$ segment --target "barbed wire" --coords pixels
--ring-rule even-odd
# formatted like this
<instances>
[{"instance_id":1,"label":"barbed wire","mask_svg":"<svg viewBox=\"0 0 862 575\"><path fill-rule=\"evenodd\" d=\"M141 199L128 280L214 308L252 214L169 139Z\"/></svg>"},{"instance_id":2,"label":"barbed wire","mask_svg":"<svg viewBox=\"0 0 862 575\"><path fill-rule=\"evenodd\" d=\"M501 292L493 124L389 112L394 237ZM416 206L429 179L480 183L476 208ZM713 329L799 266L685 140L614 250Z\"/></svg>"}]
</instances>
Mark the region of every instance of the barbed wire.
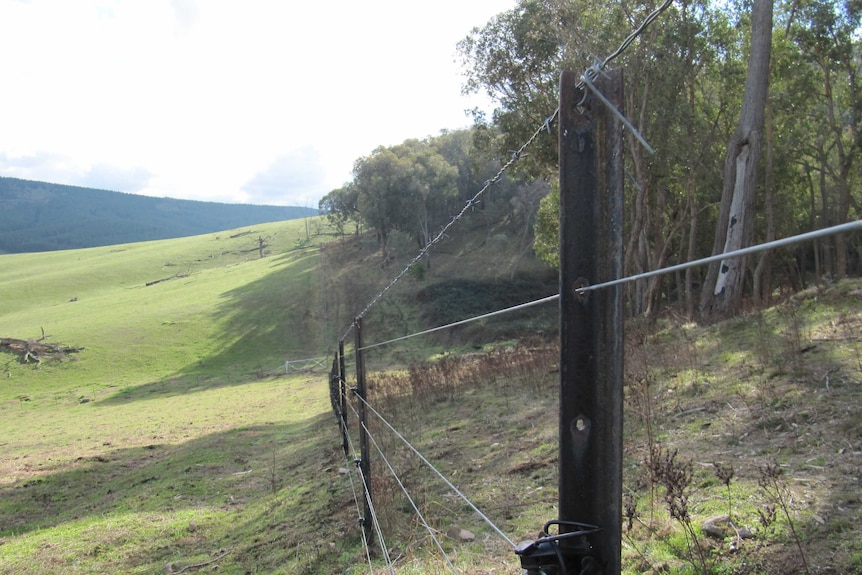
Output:
<instances>
[{"instance_id":1,"label":"barbed wire","mask_svg":"<svg viewBox=\"0 0 862 575\"><path fill-rule=\"evenodd\" d=\"M644 20L620 45L616 50L609 55L601 62L595 64L587 69L584 74L589 80L594 81L598 76L608 65L612 61L622 54L635 39L662 13L672 4L673 0L665 0L665 2L650 13ZM584 89L585 85L582 80L575 86L580 89Z\"/></svg>"},{"instance_id":2,"label":"barbed wire","mask_svg":"<svg viewBox=\"0 0 862 575\"><path fill-rule=\"evenodd\" d=\"M442 227L435 237L429 241L407 265L374 297L356 317L356 319L362 319L374 305L375 305L408 273L412 266L422 259L434 245L438 243L445 235L448 230L456 223L478 202L480 197L495 183L499 181L506 171L521 158L524 151L544 132L552 132L550 127L560 110L556 109L519 149L513 152L511 157L498 171L494 176L486 181L481 189L472 197L468 200L460 211L452 217L450 221ZM355 325L350 324L341 339L345 339Z\"/></svg>"}]
</instances>

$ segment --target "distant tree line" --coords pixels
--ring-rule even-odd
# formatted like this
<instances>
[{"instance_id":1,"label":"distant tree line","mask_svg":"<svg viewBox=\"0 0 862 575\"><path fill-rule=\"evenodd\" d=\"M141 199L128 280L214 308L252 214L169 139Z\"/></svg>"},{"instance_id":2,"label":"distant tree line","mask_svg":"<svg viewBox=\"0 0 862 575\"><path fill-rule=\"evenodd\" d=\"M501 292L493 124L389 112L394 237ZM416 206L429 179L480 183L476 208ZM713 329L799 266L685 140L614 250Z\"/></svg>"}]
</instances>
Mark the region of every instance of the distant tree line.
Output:
<instances>
[{"instance_id":1,"label":"distant tree line","mask_svg":"<svg viewBox=\"0 0 862 575\"><path fill-rule=\"evenodd\" d=\"M260 223L293 219L316 215L318 210L301 207L261 206L158 198L11 178L0 178L0 253L21 253L73 249L181 237L233 229Z\"/></svg>"},{"instance_id":2,"label":"distant tree line","mask_svg":"<svg viewBox=\"0 0 862 575\"><path fill-rule=\"evenodd\" d=\"M371 154L355 161L352 181L326 195L319 203L320 209L340 233L368 229L375 233L383 259L389 258L389 242L392 232L400 232L414 241L418 251L427 246L445 224L499 171L501 162L495 147L489 145L488 136L496 131L477 127L471 130L445 131L439 135L421 140L411 139L394 146L376 148ZM526 237L531 241L533 220L540 199L547 191L547 186L540 185L538 193L533 179L520 177L515 169L502 178L484 194L475 206L475 212L487 217L491 211L498 214L501 222L515 223L524 228ZM525 209L521 206L526 196L532 196L533 209Z\"/></svg>"},{"instance_id":3,"label":"distant tree line","mask_svg":"<svg viewBox=\"0 0 862 575\"><path fill-rule=\"evenodd\" d=\"M860 150L862 146L862 37L859 33L862 4L856 0L753 0L749 2L678 0L611 64L625 71L625 114L657 151L653 157L627 133L626 168L625 274L631 275L860 218ZM556 107L561 69L581 71L616 48L660 2L561 0L523 0L470 33L457 47L467 76L465 90L489 94L499 105L490 118L477 113L473 129L377 149L355 163L352 182L326 196L320 206L338 226L374 229L384 253L390 233L395 229L415 237L420 247L457 206L478 189L489 174L487 161L508 159ZM690 317L718 310L735 311L744 297L764 303L780 289L797 289L828 276L835 279L862 272L862 237L841 235L748 258L731 279L721 279L717 265L638 282L628 289L628 305L633 314L651 314L667 304L679 305ZM509 209L529 212L524 220L535 226L535 252L555 266L558 226L557 154L555 137L539 138L506 184ZM529 184L545 196L536 212Z\"/></svg>"}]
</instances>

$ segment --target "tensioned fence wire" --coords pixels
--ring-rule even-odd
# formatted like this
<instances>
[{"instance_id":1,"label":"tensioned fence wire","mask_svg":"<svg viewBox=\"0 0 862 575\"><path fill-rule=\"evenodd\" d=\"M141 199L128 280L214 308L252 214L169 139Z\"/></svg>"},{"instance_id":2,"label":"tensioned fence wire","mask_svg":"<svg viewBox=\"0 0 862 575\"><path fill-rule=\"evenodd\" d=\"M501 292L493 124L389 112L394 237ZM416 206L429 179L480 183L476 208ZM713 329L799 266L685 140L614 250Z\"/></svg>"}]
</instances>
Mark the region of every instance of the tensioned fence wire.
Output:
<instances>
[{"instance_id":1,"label":"tensioned fence wire","mask_svg":"<svg viewBox=\"0 0 862 575\"><path fill-rule=\"evenodd\" d=\"M388 570L394 575L392 561L387 549L378 517L372 499L366 490L363 489L365 502L367 503L371 516L374 528L381 546L382 552L387 564ZM371 561L371 550L363 527L362 531L363 543L371 570L373 575L373 567ZM351 438L343 421L339 418L341 424L344 428L349 447L349 451L355 455L356 452ZM358 464L359 460L355 458L353 462L361 480L366 484L370 482L370 478L366 478ZM357 511L359 511L358 498L351 477L351 487L353 488L354 498L357 504ZM345 453L345 459L349 465L351 462L347 461L347 456ZM352 406L348 404L351 409L356 413ZM348 468L348 476L351 472Z\"/></svg>"},{"instance_id":2,"label":"tensioned fence wire","mask_svg":"<svg viewBox=\"0 0 862 575\"><path fill-rule=\"evenodd\" d=\"M740 249L654 270L577 288L574 293L579 294L668 274L691 268L792 245L828 236L862 230L862 219L813 231ZM364 346L359 351L367 350L391 344L408 339L460 326L558 300L559 293L532 301L417 332Z\"/></svg>"},{"instance_id":3,"label":"tensioned fence wire","mask_svg":"<svg viewBox=\"0 0 862 575\"><path fill-rule=\"evenodd\" d=\"M362 512L359 503L359 499L353 479L352 473L349 468L351 462L345 452L345 462L348 467L346 469L349 480L354 501L356 506L358 521L362 523ZM370 573L373 575L373 565L371 560L370 547L366 538L364 529L360 529L362 535L363 547L369 566ZM346 436L350 445L350 451L353 452L352 443L348 434ZM339 418L343 427L344 425L343 421ZM345 431L346 434L346 427L344 427Z\"/></svg>"},{"instance_id":4,"label":"tensioned fence wire","mask_svg":"<svg viewBox=\"0 0 862 575\"><path fill-rule=\"evenodd\" d=\"M420 261L427 253L435 245L443 238L448 230L458 221L477 203L479 199L494 183L498 182L505 172L520 159L526 149L544 132L551 133L551 125L560 113L558 106L522 145L519 149L514 151L511 157L498 171L493 177L486 181L482 188L471 198L467 201L461 210L446 224L442 227L435 237L426 244L418 253L365 307L355 318L360 319L366 316L369 310L385 296L409 271L413 265ZM665 0L663 4L654 9L641 23L638 28L631 32L619 46L602 61L598 61L586 69L576 87L586 92L587 87L604 71L608 64L622 54L635 39L639 37L648 26L672 4L674 0ZM624 117L624 122L640 141L644 140ZM343 341L354 327L355 321L347 327L341 338Z\"/></svg>"},{"instance_id":5,"label":"tensioned fence wire","mask_svg":"<svg viewBox=\"0 0 862 575\"><path fill-rule=\"evenodd\" d=\"M862 230L862 220L837 225L817 230L724 253L651 271L612 280L589 286L585 286L574 289L575 293L582 293L671 273L699 266L731 259L812 240L831 235L836 235L853 231Z\"/></svg>"},{"instance_id":6,"label":"tensioned fence wire","mask_svg":"<svg viewBox=\"0 0 862 575\"><path fill-rule=\"evenodd\" d=\"M428 532L436 546L443 556L445 561L456 575L458 571L454 566L442 546L438 538L426 520L408 491L398 474L366 425L361 424L367 435L375 447L378 453L402 491L422 524Z\"/></svg>"},{"instance_id":7,"label":"tensioned fence wire","mask_svg":"<svg viewBox=\"0 0 862 575\"><path fill-rule=\"evenodd\" d=\"M560 294L556 294L547 297L491 312L481 315L432 328L422 331L380 342L360 347L359 351L369 350L370 349L387 345L415 337L432 333L501 315L525 309L553 301L557 300Z\"/></svg>"},{"instance_id":8,"label":"tensioned fence wire","mask_svg":"<svg viewBox=\"0 0 862 575\"><path fill-rule=\"evenodd\" d=\"M516 545L509 537L456 486L441 472L402 434L378 411L365 399L358 394L353 395L359 400L400 440L433 472L459 497L495 532L514 549Z\"/></svg>"}]
</instances>

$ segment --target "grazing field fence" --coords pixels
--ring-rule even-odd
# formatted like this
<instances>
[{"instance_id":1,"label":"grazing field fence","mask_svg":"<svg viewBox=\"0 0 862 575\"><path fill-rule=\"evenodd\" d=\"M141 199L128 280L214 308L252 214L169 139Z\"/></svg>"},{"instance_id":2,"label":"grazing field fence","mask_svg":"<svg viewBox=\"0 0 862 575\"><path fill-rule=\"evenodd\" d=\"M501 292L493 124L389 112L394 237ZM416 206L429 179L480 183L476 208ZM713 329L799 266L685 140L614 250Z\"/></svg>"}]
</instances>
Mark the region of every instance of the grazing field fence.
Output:
<instances>
[{"instance_id":1,"label":"grazing field fence","mask_svg":"<svg viewBox=\"0 0 862 575\"><path fill-rule=\"evenodd\" d=\"M436 517L440 507L468 512L485 526L495 545L507 547L520 558L521 565L529 574L589 572L565 568L575 555L583 566L593 559L613 567L615 559L596 555L600 537L619 538L618 526L600 525L568 517L547 521L535 541L520 544L499 525L508 512L506 501L486 500L483 506L458 487L445 449L422 438L423 418L441 398L455 399L470 388L465 383L494 386L521 377L520 392L538 394L548 392L537 380L536 373L554 374L561 370L561 359L572 350L516 347L503 351L484 351L461 357L443 357L412 367L368 375L365 364L370 353L408 340L518 312L554 304L562 307L564 297L583 303L593 294L612 291L628 283L814 240L830 235L862 231L862 220L843 224L630 276L575 282L571 290L420 331L369 343L363 320L459 221L505 173L525 155L538 138L549 137L562 112L557 107L488 182L459 210L431 241L362 308L337 342L337 351L328 357L287 362L286 371L328 366L330 399L339 429L344 462L343 473L348 476L369 572L380 568L392 574L404 550L386 538L394 533L399 540L422 537L438 555L441 571L460 573L449 539L469 541L476 535L465 529L449 529ZM658 6L612 55L588 68L573 86L582 96L581 103L605 109L610 121L630 131L644 148L653 150L601 88L608 64L628 47L669 4ZM413 519L408 532L382 506L393 501L393 492L404 498L401 510ZM430 498L425 486L417 493L410 486L426 483L410 480L418 474L432 477L448 495ZM591 419L579 415L572 420L572 434L589 433ZM562 243L560 253L582 250L582 246ZM615 361L622 365L623 348L619 345ZM591 482L604 481L600 472ZM546 416L536 424L547 425ZM618 566L603 573L619 572ZM395 425L395 413L403 423ZM560 311L561 323L568 321ZM615 336L622 337L620 325Z\"/></svg>"}]
</instances>

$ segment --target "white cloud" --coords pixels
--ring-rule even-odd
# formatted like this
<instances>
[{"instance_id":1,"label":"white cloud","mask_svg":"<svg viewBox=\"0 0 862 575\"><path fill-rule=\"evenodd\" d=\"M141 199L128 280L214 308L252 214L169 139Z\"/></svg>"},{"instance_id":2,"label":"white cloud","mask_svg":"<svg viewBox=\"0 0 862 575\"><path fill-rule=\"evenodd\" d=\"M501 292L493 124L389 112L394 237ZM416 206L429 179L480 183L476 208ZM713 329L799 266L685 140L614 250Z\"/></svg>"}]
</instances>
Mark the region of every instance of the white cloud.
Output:
<instances>
[{"instance_id":1,"label":"white cloud","mask_svg":"<svg viewBox=\"0 0 862 575\"><path fill-rule=\"evenodd\" d=\"M241 189L246 194L245 201L255 204L281 204L312 207L316 208L320 195L320 190L325 188L325 172L318 153L312 148L306 147L277 158L264 170L255 174Z\"/></svg>"},{"instance_id":2,"label":"white cloud","mask_svg":"<svg viewBox=\"0 0 862 575\"><path fill-rule=\"evenodd\" d=\"M219 201L298 201L315 205L320 197L349 179L353 161L376 147L469 125L464 110L484 102L460 97L461 73L454 61L456 42L495 14L513 6L514 0L441 1L417 4L394 0L311 2L301 4L274 0L250 0L245 2L177 0L33 0L28 3L0 2L0 53L7 54L0 122L0 174L64 183L99 179L104 187L153 195ZM274 196L265 179L267 174L298 189Z\"/></svg>"},{"instance_id":3,"label":"white cloud","mask_svg":"<svg viewBox=\"0 0 862 575\"><path fill-rule=\"evenodd\" d=\"M126 168L108 164L98 164L93 166L81 177L72 179L69 183L83 187L115 191L122 191L130 193L137 193L147 188L152 176L148 169L139 166Z\"/></svg>"}]
</instances>

